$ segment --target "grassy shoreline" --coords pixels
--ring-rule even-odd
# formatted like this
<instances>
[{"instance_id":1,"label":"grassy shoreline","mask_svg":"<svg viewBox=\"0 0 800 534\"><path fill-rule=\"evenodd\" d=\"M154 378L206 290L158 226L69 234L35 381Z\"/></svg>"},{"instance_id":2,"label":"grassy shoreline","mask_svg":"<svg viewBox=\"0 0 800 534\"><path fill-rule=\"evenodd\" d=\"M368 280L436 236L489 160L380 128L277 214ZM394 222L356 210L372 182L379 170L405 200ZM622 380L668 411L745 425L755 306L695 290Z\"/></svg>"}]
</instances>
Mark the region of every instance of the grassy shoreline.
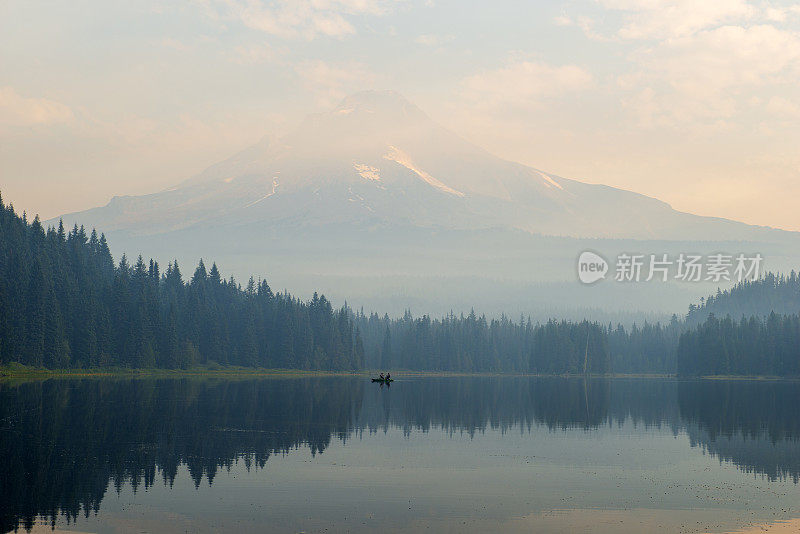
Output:
<instances>
[{"instance_id":1,"label":"grassy shoreline","mask_svg":"<svg viewBox=\"0 0 800 534\"><path fill-rule=\"evenodd\" d=\"M379 374L380 370L344 371L334 371L257 368L215 365L185 369L136 369L116 367L77 369L51 369L31 367L14 363L0 367L0 381L27 379L32 380L62 378L176 378L186 377L221 378L235 378L258 377L286 378L352 376L366 377ZM692 377L679 377L673 374L623 374L612 373L603 375L590 375L591 378L698 380L795 381L800 379L796 377L719 375ZM399 370L391 371L398 377L479 377L483 376L512 377L552 377L579 378L583 376L579 374L551 374L472 372L426 371Z\"/></svg>"},{"instance_id":2,"label":"grassy shoreline","mask_svg":"<svg viewBox=\"0 0 800 534\"><path fill-rule=\"evenodd\" d=\"M0 366L0 380L7 379L30 379L111 377L122 378L155 377L245 377L249 376L282 377L344 376L366 376L366 372L311 371L295 369L272 369L224 366L195 367L187 369L137 369L116 367L102 368L68 369L51 369L31 367L20 365Z\"/></svg>"},{"instance_id":3,"label":"grassy shoreline","mask_svg":"<svg viewBox=\"0 0 800 534\"><path fill-rule=\"evenodd\" d=\"M204 367L200 366L187 369L138 369L118 367L96 368L54 369L26 366L14 363L10 365L0 366L0 380L26 378L37 379L60 378L113 377L127 378L144 377L271 377L284 377L377 376L382 370L338 371L261 368L215 365ZM483 372L426 371L396 369L391 371L395 376L407 378L412 377L551 377L580 378L583 374L545 374L523 373ZM668 379L675 378L675 375L663 374L610 374L600 375L592 374L590 378L659 378Z\"/></svg>"}]
</instances>

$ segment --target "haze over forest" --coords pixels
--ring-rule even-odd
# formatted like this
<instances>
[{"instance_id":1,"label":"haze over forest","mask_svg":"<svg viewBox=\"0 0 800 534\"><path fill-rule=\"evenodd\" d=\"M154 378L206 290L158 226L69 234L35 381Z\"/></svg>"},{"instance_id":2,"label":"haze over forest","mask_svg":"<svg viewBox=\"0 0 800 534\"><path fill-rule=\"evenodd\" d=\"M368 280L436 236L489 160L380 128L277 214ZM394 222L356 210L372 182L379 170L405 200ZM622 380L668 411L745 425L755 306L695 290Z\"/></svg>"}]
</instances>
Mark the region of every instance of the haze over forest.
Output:
<instances>
[{"instance_id":1,"label":"haze over forest","mask_svg":"<svg viewBox=\"0 0 800 534\"><path fill-rule=\"evenodd\" d=\"M152 255L163 263L175 259L186 265L210 255L237 278L244 279L253 273L264 273L274 282L305 295L320 289L340 301L348 297L353 305L397 314L410 307L428 313L464 312L475 306L493 313L586 314L586 308L670 313L684 309L688 302L717 287L700 284L666 284L612 289L629 297L597 304L597 293L577 292L565 307L562 288L575 281L574 263L581 250L660 252L664 251L747 252L766 255L766 267L787 270L800 258L800 234L679 212L657 199L606 186L588 184L498 158L432 121L422 110L394 91L364 91L345 98L331 111L310 116L285 137L264 140L164 191L136 197L115 197L105 206L61 217L68 228L76 225L104 229L116 253ZM520 301L508 300L516 292Z\"/></svg>"},{"instance_id":2,"label":"haze over forest","mask_svg":"<svg viewBox=\"0 0 800 534\"><path fill-rule=\"evenodd\" d=\"M320 290L337 303L398 315L407 310L438 315L477 308L487 313L632 321L666 318L728 283L576 284L575 261L581 250L594 250L610 260L622 252L649 254L763 254L766 269L788 273L798 262L797 181L797 74L800 64L797 6L734 1L702 6L686 3L664 15L659 5L645 2L576 2L569 5L494 3L491 8L451 2L340 1L330 2L221 2L214 1L93 6L89 19L65 2L46 6L7 1L1 8L0 151L5 199L54 225L59 219L107 233L116 260L124 252L193 266L202 256L242 281L253 274L305 298ZM32 40L26 26L41 29L41 38Z\"/></svg>"},{"instance_id":3,"label":"haze over forest","mask_svg":"<svg viewBox=\"0 0 800 534\"><path fill-rule=\"evenodd\" d=\"M547 2L430 0L138 0L134 2L1 0L0 5L0 532L342 532L775 532L800 528L800 309L800 0L576 0Z\"/></svg>"}]
</instances>

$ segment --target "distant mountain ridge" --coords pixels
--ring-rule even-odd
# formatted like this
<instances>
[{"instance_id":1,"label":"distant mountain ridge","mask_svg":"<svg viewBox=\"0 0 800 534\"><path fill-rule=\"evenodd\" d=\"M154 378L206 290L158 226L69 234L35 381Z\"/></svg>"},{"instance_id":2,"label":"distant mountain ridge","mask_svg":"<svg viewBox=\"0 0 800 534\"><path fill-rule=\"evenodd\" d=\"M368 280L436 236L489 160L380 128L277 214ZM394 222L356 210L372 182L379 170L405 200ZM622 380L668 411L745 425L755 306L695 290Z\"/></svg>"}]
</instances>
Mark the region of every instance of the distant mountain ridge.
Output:
<instances>
[{"instance_id":1,"label":"distant mountain ridge","mask_svg":"<svg viewBox=\"0 0 800 534\"><path fill-rule=\"evenodd\" d=\"M309 116L298 128L280 139L264 140L170 189L149 195L115 197L106 206L64 216L65 222L79 222L135 235L158 234L211 224L236 227L251 224L283 228L347 224L368 227L411 226L442 229L508 228L535 234L580 237L684 240L689 236L703 240L773 240L782 231L720 219L678 212L665 203L643 195L611 187L578 182L493 156L432 121L416 106L394 92L367 91L350 96L331 112Z\"/></svg>"},{"instance_id":2,"label":"distant mountain ridge","mask_svg":"<svg viewBox=\"0 0 800 534\"><path fill-rule=\"evenodd\" d=\"M423 111L395 92L366 91L346 98L332 111L308 116L296 129L279 138L266 138L171 188L148 195L115 197L105 206L63 216L65 224L94 227L107 233L115 255L145 253L165 263L173 258L190 265L202 257L215 259L225 270L244 280L254 272L270 276L270 282L300 294L322 290L329 296L396 314L408 308L430 313L468 311L473 305L488 312L529 313L534 305L544 314L573 314L576 308L614 308L629 313L637 311L683 312L687 303L715 289L691 284L644 284L627 287L606 282L592 290L576 285L575 262L582 249L596 250L611 259L619 252L668 253L760 252L771 270L787 270L800 263L800 234L679 212L657 199L608 186L587 184L496 157L431 120ZM545 290L541 284L563 284Z\"/></svg>"}]
</instances>

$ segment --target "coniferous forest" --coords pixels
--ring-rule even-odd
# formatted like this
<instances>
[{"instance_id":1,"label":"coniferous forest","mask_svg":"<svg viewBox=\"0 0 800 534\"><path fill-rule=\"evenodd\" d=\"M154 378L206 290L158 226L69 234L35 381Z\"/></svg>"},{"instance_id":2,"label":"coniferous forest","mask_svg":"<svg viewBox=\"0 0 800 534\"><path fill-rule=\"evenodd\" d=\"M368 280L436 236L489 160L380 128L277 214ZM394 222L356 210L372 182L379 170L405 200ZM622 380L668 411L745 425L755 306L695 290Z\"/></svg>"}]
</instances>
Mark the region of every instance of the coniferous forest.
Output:
<instances>
[{"instance_id":1,"label":"coniferous forest","mask_svg":"<svg viewBox=\"0 0 800 534\"><path fill-rule=\"evenodd\" d=\"M133 262L123 255L115 264L104 236L77 226L68 231L62 226L45 229L37 217L31 223L0 200L0 365L15 362L31 366L51 368L123 367L128 368L188 368L199 365L232 365L248 367L323 370L404 369L439 371L557 374L572 373L648 373L694 375L722 374L800 376L800 318L771 310L800 312L800 279L793 271L788 277L770 273L758 281L742 283L690 307L685 320L674 316L668 324L618 325L562 321L532 324L530 320L451 314L438 319L425 315L415 318L409 312L397 319L334 307L328 299L316 294L307 302L285 293L274 293L266 281L250 278L244 287L232 278L225 280L214 263L208 270L202 259L188 278L173 261L163 271L157 262L139 257ZM733 320L729 313L757 310L750 319Z\"/></svg>"},{"instance_id":2,"label":"coniferous forest","mask_svg":"<svg viewBox=\"0 0 800 534\"><path fill-rule=\"evenodd\" d=\"M677 349L677 373L688 376L709 375L739 375L800 376L800 277L793 271L788 275L768 273L758 280L740 282L730 289L705 298L699 306L691 305L686 320L687 327L680 337Z\"/></svg>"},{"instance_id":3,"label":"coniferous forest","mask_svg":"<svg viewBox=\"0 0 800 534\"><path fill-rule=\"evenodd\" d=\"M304 303L288 294L274 294L266 281L249 280L244 289L233 280L223 280L215 264L208 270L202 260L186 281L176 261L162 272L157 262L140 258L131 263L124 255L115 266L104 236L76 227L67 232L63 227L44 229L37 217L30 225L24 216L18 217L11 206L4 207L0 198L0 363L17 362L27 365L60 368L116 366L134 368L184 368L208 363L281 368L346 370L361 368L364 356L361 339L347 310L334 308L323 296Z\"/></svg>"},{"instance_id":4,"label":"coniferous forest","mask_svg":"<svg viewBox=\"0 0 800 534\"><path fill-rule=\"evenodd\" d=\"M754 316L733 320L729 315L721 319L712 314L701 324L681 335L677 353L679 374L700 376L709 375L735 375L800 376L800 315L781 315L773 312L765 318Z\"/></svg>"},{"instance_id":5,"label":"coniferous forest","mask_svg":"<svg viewBox=\"0 0 800 534\"><path fill-rule=\"evenodd\" d=\"M606 335L603 326L585 321L579 323L551 320L544 324L533 324L521 317L518 323L504 317L490 320L471 311L467 316L450 314L440 319L434 319L427 315L415 319L409 311L400 319L391 319L387 316L356 314L356 324L364 335L368 367L381 369L402 368L437 371L487 372L507 372L547 374L609 373L611 369Z\"/></svg>"},{"instance_id":6,"label":"coniferous forest","mask_svg":"<svg viewBox=\"0 0 800 534\"><path fill-rule=\"evenodd\" d=\"M769 272L759 279L752 281L748 280L740 282L728 290L718 290L716 294L701 300L700 305L690 305L687 317L687 323L694 325L704 322L712 313L718 317L730 316L736 318L744 316L754 316L765 318L774 312L783 315L790 315L800 312L800 276L793 270L787 275L782 275Z\"/></svg>"},{"instance_id":7,"label":"coniferous forest","mask_svg":"<svg viewBox=\"0 0 800 534\"><path fill-rule=\"evenodd\" d=\"M128 368L187 368L197 365L217 364L252 367L330 370L356 370L370 366L428 370L565 373L589 372L606 373L609 369L606 335L598 324L551 321L545 325L480 318L473 313L466 317L432 320L428 317L373 321L345 306L336 310L324 296L316 295L306 303L286 293L274 294L266 281L250 279L244 288L233 279L224 279L215 264L208 270L202 260L186 280L176 262L171 262L163 272L157 262L140 257L133 263L124 256L115 264L104 236L77 226L66 232L63 226L45 229L37 218L30 222L0 201L0 364L14 363L51 368L123 367ZM372 350L370 362L366 362L364 346L368 344ZM369 339L363 340L360 329L364 329Z\"/></svg>"}]
</instances>

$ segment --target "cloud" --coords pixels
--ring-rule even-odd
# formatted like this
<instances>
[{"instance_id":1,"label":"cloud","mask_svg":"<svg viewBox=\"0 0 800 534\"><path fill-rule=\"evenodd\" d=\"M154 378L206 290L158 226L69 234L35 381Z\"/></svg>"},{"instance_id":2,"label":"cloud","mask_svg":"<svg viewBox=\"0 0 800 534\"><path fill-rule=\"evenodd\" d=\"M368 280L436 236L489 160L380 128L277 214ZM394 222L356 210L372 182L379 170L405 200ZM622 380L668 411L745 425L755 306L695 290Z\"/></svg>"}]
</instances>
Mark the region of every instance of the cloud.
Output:
<instances>
[{"instance_id":1,"label":"cloud","mask_svg":"<svg viewBox=\"0 0 800 534\"><path fill-rule=\"evenodd\" d=\"M687 36L704 29L722 24L752 19L760 12L745 0L715 0L711 1L679 0L600 0L600 4L607 9L624 12L623 23L615 35L622 39L660 39Z\"/></svg>"},{"instance_id":2,"label":"cloud","mask_svg":"<svg viewBox=\"0 0 800 534\"><path fill-rule=\"evenodd\" d=\"M795 119L800 118L800 105L794 101L781 97L775 96L770 99L766 106L767 111L772 114L782 118L790 118Z\"/></svg>"},{"instance_id":3,"label":"cloud","mask_svg":"<svg viewBox=\"0 0 800 534\"><path fill-rule=\"evenodd\" d=\"M269 62L275 60L278 54L274 48L267 44L259 44L261 45L236 46L233 51L232 60L236 63L246 65Z\"/></svg>"},{"instance_id":4,"label":"cloud","mask_svg":"<svg viewBox=\"0 0 800 534\"><path fill-rule=\"evenodd\" d=\"M794 83L800 73L800 38L798 34L769 25L755 25L750 27L726 26L698 32L690 36L666 40L658 46L637 51L631 56L638 70L619 78L619 88L637 93L623 98L623 104L638 114L641 122L650 126L682 123L696 121L717 121L732 119L752 97L752 92Z\"/></svg>"},{"instance_id":5,"label":"cloud","mask_svg":"<svg viewBox=\"0 0 800 534\"><path fill-rule=\"evenodd\" d=\"M627 67L616 75L618 96L623 108L633 113L641 127L669 127L719 130L747 122L742 113L751 103L753 97L781 93L782 89L794 84L800 71L800 35L790 23L800 14L800 6L774 6L767 2L749 2L745 0L716 0L709 2L690 0L596 0L605 12L592 18L563 13L553 20L554 25L579 27L590 40L612 40L627 49Z\"/></svg>"},{"instance_id":6,"label":"cloud","mask_svg":"<svg viewBox=\"0 0 800 534\"><path fill-rule=\"evenodd\" d=\"M767 7L764 14L765 18L769 21L774 22L785 22L788 17L788 11L784 9L777 8L771 7Z\"/></svg>"},{"instance_id":7,"label":"cloud","mask_svg":"<svg viewBox=\"0 0 800 534\"><path fill-rule=\"evenodd\" d=\"M511 62L500 68L483 72L469 77L463 81L464 93L469 99L493 105L528 106L537 104L541 99L559 97L565 93L583 91L593 85L593 77L587 70L575 65L551 65L545 62L524 60Z\"/></svg>"},{"instance_id":8,"label":"cloud","mask_svg":"<svg viewBox=\"0 0 800 534\"><path fill-rule=\"evenodd\" d=\"M618 39L616 37L605 35L599 32L595 29L596 23L592 18L585 16L580 16L572 18L563 13L555 17L554 17L552 21L556 26L565 27L576 27L580 29L588 39L599 41L613 41Z\"/></svg>"},{"instance_id":9,"label":"cloud","mask_svg":"<svg viewBox=\"0 0 800 534\"><path fill-rule=\"evenodd\" d=\"M179 52L190 52L193 48L192 46L178 39L172 38L165 38L161 41L161 45L166 48L170 48Z\"/></svg>"},{"instance_id":10,"label":"cloud","mask_svg":"<svg viewBox=\"0 0 800 534\"><path fill-rule=\"evenodd\" d=\"M0 125L15 126L47 125L66 122L72 120L74 115L70 107L55 101L43 98L35 98L25 97L19 94L10 86L0 87Z\"/></svg>"},{"instance_id":11,"label":"cloud","mask_svg":"<svg viewBox=\"0 0 800 534\"><path fill-rule=\"evenodd\" d=\"M673 85L683 92L698 94L716 93L737 85L760 85L770 82L788 81L786 75L796 73L800 56L800 36L794 32L779 29L770 25L758 25L749 27L725 26L668 42L656 56L663 54L661 58L656 58L657 64L650 67L664 70Z\"/></svg>"},{"instance_id":12,"label":"cloud","mask_svg":"<svg viewBox=\"0 0 800 534\"><path fill-rule=\"evenodd\" d=\"M566 15L562 13L563 14L553 17L553 23L558 26L571 26L575 23L571 18Z\"/></svg>"},{"instance_id":13,"label":"cloud","mask_svg":"<svg viewBox=\"0 0 800 534\"><path fill-rule=\"evenodd\" d=\"M423 34L416 37L414 41L416 43L425 46L435 47L440 46L455 39L454 36L450 35Z\"/></svg>"},{"instance_id":14,"label":"cloud","mask_svg":"<svg viewBox=\"0 0 800 534\"><path fill-rule=\"evenodd\" d=\"M210 16L218 18L236 18L247 27L283 38L303 38L311 40L321 36L341 38L354 34L357 30L347 18L358 15L366 15L381 16L391 10L394 0L280 0L269 2L262 0L201 0Z\"/></svg>"},{"instance_id":15,"label":"cloud","mask_svg":"<svg viewBox=\"0 0 800 534\"><path fill-rule=\"evenodd\" d=\"M754 3L747 0L719 0L707 1L685 0L598 0L598 4L607 11L601 17L572 16L563 13L553 19L553 23L558 26L576 26L582 29L587 37L594 40L639 41L659 41L690 36L702 31L729 25L747 26L752 24L783 23L800 16L800 6L785 6L777 7L765 2ZM605 26L604 34L595 30L602 22Z\"/></svg>"}]
</instances>

